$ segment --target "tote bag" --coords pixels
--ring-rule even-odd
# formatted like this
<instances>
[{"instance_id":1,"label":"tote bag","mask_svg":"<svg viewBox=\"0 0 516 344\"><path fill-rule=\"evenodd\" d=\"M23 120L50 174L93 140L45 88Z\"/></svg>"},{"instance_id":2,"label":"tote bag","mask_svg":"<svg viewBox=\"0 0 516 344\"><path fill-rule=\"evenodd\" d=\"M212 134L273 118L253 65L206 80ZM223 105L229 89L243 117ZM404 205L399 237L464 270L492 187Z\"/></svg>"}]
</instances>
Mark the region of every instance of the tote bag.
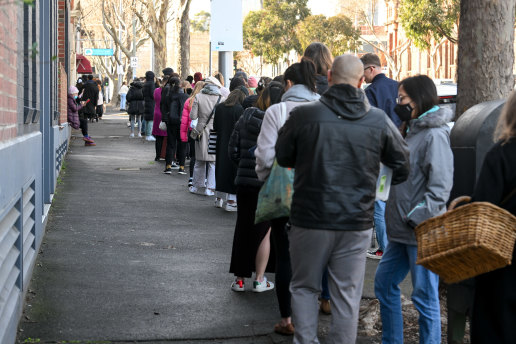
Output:
<instances>
[{"instance_id":1,"label":"tote bag","mask_svg":"<svg viewBox=\"0 0 516 344\"><path fill-rule=\"evenodd\" d=\"M265 182L262 186L259 193L257 207L255 215L255 224L282 217L289 217L293 192L294 169L290 168L284 168L278 165L277 161L275 159L270 174Z\"/></svg>"}]
</instances>

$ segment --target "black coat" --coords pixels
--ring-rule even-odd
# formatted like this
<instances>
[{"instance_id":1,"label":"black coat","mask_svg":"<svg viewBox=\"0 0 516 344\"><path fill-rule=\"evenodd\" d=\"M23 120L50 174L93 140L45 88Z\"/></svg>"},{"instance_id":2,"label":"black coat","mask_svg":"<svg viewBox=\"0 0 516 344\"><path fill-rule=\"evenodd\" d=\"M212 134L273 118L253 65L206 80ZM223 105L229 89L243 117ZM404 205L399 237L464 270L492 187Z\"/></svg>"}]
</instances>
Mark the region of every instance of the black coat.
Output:
<instances>
[{"instance_id":1,"label":"black coat","mask_svg":"<svg viewBox=\"0 0 516 344\"><path fill-rule=\"evenodd\" d=\"M393 169L392 183L397 184L406 180L409 173L409 152L406 144L397 129L382 110L370 106L365 100L365 95L363 91L347 84L339 84L331 87L322 95L320 100L296 107L279 132L275 148L279 166L295 168L294 191L291 208L291 223L296 226L313 229L340 230L366 230L373 227L373 219L376 185L381 162Z\"/></svg>"},{"instance_id":2,"label":"black coat","mask_svg":"<svg viewBox=\"0 0 516 344\"><path fill-rule=\"evenodd\" d=\"M265 112L255 107L247 108L236 124L230 139L228 148L228 152L231 159L238 167L235 182L236 186L249 186L258 188L262 186L263 182L259 180L255 171L256 161L253 148L256 148L258 135L259 135L263 119Z\"/></svg>"},{"instance_id":3,"label":"black coat","mask_svg":"<svg viewBox=\"0 0 516 344\"><path fill-rule=\"evenodd\" d=\"M180 125L182 116L182 112L184 105L186 101L189 97L187 93L181 92L177 93L173 93L169 85L162 90L162 97L160 103L160 107L162 115L162 119L161 120L169 125Z\"/></svg>"},{"instance_id":4,"label":"black coat","mask_svg":"<svg viewBox=\"0 0 516 344\"><path fill-rule=\"evenodd\" d=\"M216 167L215 171L216 185L216 190L232 194L236 194L236 185L234 183L237 171L237 167L231 160L228 153L228 147L230 138L234 128L235 124L243 113L243 107L239 104L232 106L227 106L223 103L216 106L213 122L213 129L217 132L216 151Z\"/></svg>"},{"instance_id":5,"label":"black coat","mask_svg":"<svg viewBox=\"0 0 516 344\"><path fill-rule=\"evenodd\" d=\"M514 246L512 260L512 264L507 266L475 277L476 288L473 309L471 338L474 343L514 343L516 336L516 314L514 310L516 299L516 245ZM500 206L516 216L516 194L510 195L516 189L516 137L502 145L500 141L494 145L486 155L482 167L473 195L473 201L482 202L488 202Z\"/></svg>"},{"instance_id":6,"label":"black coat","mask_svg":"<svg viewBox=\"0 0 516 344\"><path fill-rule=\"evenodd\" d=\"M153 121L155 103L154 98L155 82L152 80L149 81L146 81L143 85L142 91L144 99L144 119L147 121Z\"/></svg>"},{"instance_id":7,"label":"black coat","mask_svg":"<svg viewBox=\"0 0 516 344\"><path fill-rule=\"evenodd\" d=\"M96 115L96 108L98 100L99 92L98 85L94 81L90 80L90 81L86 82L81 99L83 101L87 101L87 104L84 106L83 113L87 115Z\"/></svg>"},{"instance_id":8,"label":"black coat","mask_svg":"<svg viewBox=\"0 0 516 344\"><path fill-rule=\"evenodd\" d=\"M127 113L131 115L143 115L144 111L144 99L142 89L142 83L138 81L131 83L129 90L126 97L126 100L128 103Z\"/></svg>"}]
</instances>

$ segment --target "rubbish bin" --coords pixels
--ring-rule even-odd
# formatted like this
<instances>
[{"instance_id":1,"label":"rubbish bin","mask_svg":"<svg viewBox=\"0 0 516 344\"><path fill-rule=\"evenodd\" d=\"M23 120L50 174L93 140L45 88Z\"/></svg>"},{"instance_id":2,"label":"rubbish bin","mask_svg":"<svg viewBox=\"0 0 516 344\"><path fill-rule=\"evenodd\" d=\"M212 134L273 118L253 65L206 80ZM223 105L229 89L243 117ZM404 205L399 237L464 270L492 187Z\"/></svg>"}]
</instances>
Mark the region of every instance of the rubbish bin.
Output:
<instances>
[{"instance_id":1,"label":"rubbish bin","mask_svg":"<svg viewBox=\"0 0 516 344\"><path fill-rule=\"evenodd\" d=\"M452 129L450 137L451 145L454 157L454 182L450 197L450 201L459 196L472 194L482 166L485 155L494 144L493 137L494 131L501 111L506 100L499 100L484 102L476 105L468 110L457 120Z\"/></svg>"}]
</instances>

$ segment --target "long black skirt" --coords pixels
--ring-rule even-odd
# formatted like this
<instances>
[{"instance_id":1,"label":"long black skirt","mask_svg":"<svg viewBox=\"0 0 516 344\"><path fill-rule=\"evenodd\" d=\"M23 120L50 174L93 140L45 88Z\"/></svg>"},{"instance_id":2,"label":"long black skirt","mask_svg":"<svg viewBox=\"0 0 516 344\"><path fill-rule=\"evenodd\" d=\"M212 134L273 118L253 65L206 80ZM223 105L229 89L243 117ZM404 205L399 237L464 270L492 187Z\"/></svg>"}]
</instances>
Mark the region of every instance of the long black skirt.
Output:
<instances>
[{"instance_id":1,"label":"long black skirt","mask_svg":"<svg viewBox=\"0 0 516 344\"><path fill-rule=\"evenodd\" d=\"M235 227L234 238L229 272L238 277L244 277L249 278L255 270L255 261L257 249L270 228L270 222L265 222L254 225L255 214L258 198L259 188L253 187L237 186L237 221ZM275 268L275 261L274 246L271 242L271 251L267 265L266 272L274 272Z\"/></svg>"}]
</instances>

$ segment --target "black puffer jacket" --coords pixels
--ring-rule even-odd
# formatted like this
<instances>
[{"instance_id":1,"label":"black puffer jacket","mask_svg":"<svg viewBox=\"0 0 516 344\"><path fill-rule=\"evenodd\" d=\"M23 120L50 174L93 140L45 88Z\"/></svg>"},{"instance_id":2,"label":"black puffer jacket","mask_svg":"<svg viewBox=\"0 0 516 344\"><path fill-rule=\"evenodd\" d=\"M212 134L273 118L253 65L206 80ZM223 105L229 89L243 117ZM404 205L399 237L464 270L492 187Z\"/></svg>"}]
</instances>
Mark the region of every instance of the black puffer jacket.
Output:
<instances>
[{"instance_id":1,"label":"black puffer jacket","mask_svg":"<svg viewBox=\"0 0 516 344\"><path fill-rule=\"evenodd\" d=\"M143 92L144 102L144 119L147 121L153 121L155 103L154 98L155 83L154 80L147 80L143 85L142 94Z\"/></svg>"},{"instance_id":2,"label":"black puffer jacket","mask_svg":"<svg viewBox=\"0 0 516 344\"><path fill-rule=\"evenodd\" d=\"M290 218L293 225L305 228L333 230L365 230L373 227L373 219L376 183L381 162L393 169L393 184L400 183L407 179L409 172L409 152L406 144L396 127L383 111L370 106L363 91L347 84L339 84L331 87L323 94L320 100L296 107L280 131L276 144L276 158L280 166L295 168L294 190Z\"/></svg>"},{"instance_id":3,"label":"black puffer jacket","mask_svg":"<svg viewBox=\"0 0 516 344\"><path fill-rule=\"evenodd\" d=\"M169 125L180 125L182 116L182 111L185 103L189 96L181 90L177 93L173 92L171 87L167 87L162 90L162 96L160 106L162 113L162 118L161 120Z\"/></svg>"},{"instance_id":4,"label":"black puffer jacket","mask_svg":"<svg viewBox=\"0 0 516 344\"><path fill-rule=\"evenodd\" d=\"M139 81L135 81L130 84L130 88L127 94L126 99L128 103L127 113L131 115L143 115L144 111L144 99L142 90L143 84Z\"/></svg>"},{"instance_id":5,"label":"black puffer jacket","mask_svg":"<svg viewBox=\"0 0 516 344\"><path fill-rule=\"evenodd\" d=\"M254 151L250 152L257 143L257 138L260 132L263 118L265 113L256 107L251 107L246 109L236 124L230 139L228 147L230 157L233 162L238 165L237 174L234 185L241 186L261 187L263 182L259 180L255 171L256 159L254 155Z\"/></svg>"}]
</instances>

